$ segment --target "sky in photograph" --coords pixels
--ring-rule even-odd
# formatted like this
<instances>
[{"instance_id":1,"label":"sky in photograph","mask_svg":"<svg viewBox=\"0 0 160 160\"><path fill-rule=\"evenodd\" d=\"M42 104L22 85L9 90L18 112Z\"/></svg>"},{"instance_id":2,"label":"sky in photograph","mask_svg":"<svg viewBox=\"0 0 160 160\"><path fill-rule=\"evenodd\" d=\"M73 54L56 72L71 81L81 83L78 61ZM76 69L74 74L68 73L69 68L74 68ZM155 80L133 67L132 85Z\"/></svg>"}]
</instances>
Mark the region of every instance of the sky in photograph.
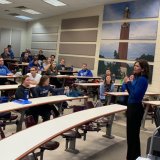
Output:
<instances>
[{"instance_id":1,"label":"sky in photograph","mask_svg":"<svg viewBox=\"0 0 160 160\"><path fill-rule=\"evenodd\" d=\"M129 39L133 39L137 40L141 39L146 40L152 40L156 39L157 35L157 33L158 21L140 21L136 22L130 22L130 28L129 35ZM120 39L120 32L122 23L104 23L102 27L102 39L109 39L113 40L116 39Z\"/></svg>"},{"instance_id":2,"label":"sky in photograph","mask_svg":"<svg viewBox=\"0 0 160 160\"><path fill-rule=\"evenodd\" d=\"M128 7L130 11L130 17L131 19L140 18L145 18L158 17L159 13L160 0L137 0L137 1L125 2L115 4L105 5L104 10L103 20L106 21L116 20L120 20L123 19L123 16L125 8Z\"/></svg>"},{"instance_id":3,"label":"sky in photograph","mask_svg":"<svg viewBox=\"0 0 160 160\"><path fill-rule=\"evenodd\" d=\"M130 60L134 60L144 54L146 55L150 55L154 56L155 54L155 44L153 43L129 43L128 46L128 50L127 59ZM106 58L110 59L114 59L114 51L116 50L118 52L119 43L117 42L109 42L105 41L107 42L102 42L101 44L100 51L100 55Z\"/></svg>"}]
</instances>

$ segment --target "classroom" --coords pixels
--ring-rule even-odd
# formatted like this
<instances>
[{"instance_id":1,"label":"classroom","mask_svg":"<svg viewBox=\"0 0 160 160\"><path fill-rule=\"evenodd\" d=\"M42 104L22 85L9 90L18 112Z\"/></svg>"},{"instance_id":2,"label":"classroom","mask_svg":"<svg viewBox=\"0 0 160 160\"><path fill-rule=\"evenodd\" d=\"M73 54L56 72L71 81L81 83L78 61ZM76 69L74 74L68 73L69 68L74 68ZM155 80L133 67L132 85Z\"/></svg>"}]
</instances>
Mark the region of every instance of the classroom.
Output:
<instances>
[{"instance_id":1,"label":"classroom","mask_svg":"<svg viewBox=\"0 0 160 160\"><path fill-rule=\"evenodd\" d=\"M24 0L0 0L0 160L68 160L72 159L77 160L160 160L160 80L159 76L160 60L160 0Z\"/></svg>"}]
</instances>

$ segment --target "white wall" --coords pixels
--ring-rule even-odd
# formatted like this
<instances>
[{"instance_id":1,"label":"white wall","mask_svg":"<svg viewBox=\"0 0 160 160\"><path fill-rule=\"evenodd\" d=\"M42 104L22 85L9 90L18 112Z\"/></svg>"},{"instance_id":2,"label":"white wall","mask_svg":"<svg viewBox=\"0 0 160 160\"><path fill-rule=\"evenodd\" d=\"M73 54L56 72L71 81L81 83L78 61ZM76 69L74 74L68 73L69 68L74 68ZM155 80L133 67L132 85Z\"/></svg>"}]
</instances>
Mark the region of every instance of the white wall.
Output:
<instances>
[{"instance_id":1,"label":"white wall","mask_svg":"<svg viewBox=\"0 0 160 160\"><path fill-rule=\"evenodd\" d=\"M101 5L102 6L98 6L82 10L74 12L72 12L62 15L52 17L35 21L33 22L29 22L27 25L27 48L31 48L32 40L32 28L37 28L42 27L40 28L51 27L59 27L58 38L57 44L56 57L58 61L59 51L60 36L61 30L61 21L62 19L73 18L83 17L92 16L100 16L99 24L98 29L98 37L100 37L101 24L102 20L103 6ZM93 71L95 76L97 73L98 64L98 60L97 56L99 55L99 47L100 41L97 41L96 43L97 47L96 51L95 64L94 70ZM85 57L84 55L83 57Z\"/></svg>"},{"instance_id":2,"label":"white wall","mask_svg":"<svg viewBox=\"0 0 160 160\"><path fill-rule=\"evenodd\" d=\"M95 60L94 75L96 75L97 74L99 57L99 53L101 38L102 19L103 15L103 6L99 6L91 8L90 8L79 11L73 12L58 16L56 16L49 18L38 20L33 22L29 22L27 25L27 48L31 48L32 36L32 28L37 27L56 26L60 27L59 28L58 36L60 37L59 33L60 33L61 20L63 19L70 18L75 18L88 16L92 16L99 15L99 20L98 35L98 39L96 45L97 45L96 52ZM154 20L158 20L159 22L158 32L157 35L155 59L155 62L150 64L154 64L153 76L151 85L149 85L149 90L151 91L155 91L160 92L160 81L159 83L160 77L160 44L160 17L158 18L154 18ZM57 51L56 52L58 56L58 48L60 47L57 47ZM58 46L59 44L59 39L58 41ZM151 20L153 20L152 18Z\"/></svg>"},{"instance_id":3,"label":"white wall","mask_svg":"<svg viewBox=\"0 0 160 160\"><path fill-rule=\"evenodd\" d=\"M21 32L21 39L20 54L26 47L26 38L27 24L26 22L14 21L10 20L0 19L0 28L10 29L10 30L14 29L22 31ZM5 45L4 48L6 47Z\"/></svg>"}]
</instances>

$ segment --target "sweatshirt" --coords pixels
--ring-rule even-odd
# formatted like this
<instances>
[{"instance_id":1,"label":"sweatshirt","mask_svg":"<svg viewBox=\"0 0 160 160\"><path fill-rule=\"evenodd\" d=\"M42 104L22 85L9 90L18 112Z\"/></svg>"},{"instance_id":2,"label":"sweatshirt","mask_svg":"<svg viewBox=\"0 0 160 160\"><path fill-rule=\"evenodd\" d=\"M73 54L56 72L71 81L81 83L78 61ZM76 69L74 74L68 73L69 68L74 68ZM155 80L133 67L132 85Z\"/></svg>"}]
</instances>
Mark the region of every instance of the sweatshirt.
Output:
<instances>
[{"instance_id":1,"label":"sweatshirt","mask_svg":"<svg viewBox=\"0 0 160 160\"><path fill-rule=\"evenodd\" d=\"M29 94L29 97L31 97L31 93L33 97L35 97L35 93L33 88L27 88L22 85L19 85L16 91L15 95L15 99L24 99L25 97L25 90L27 90Z\"/></svg>"},{"instance_id":2,"label":"sweatshirt","mask_svg":"<svg viewBox=\"0 0 160 160\"><path fill-rule=\"evenodd\" d=\"M78 73L78 76L84 76L93 77L93 75L91 71L87 69L88 70L82 70L84 69L80 70Z\"/></svg>"},{"instance_id":3,"label":"sweatshirt","mask_svg":"<svg viewBox=\"0 0 160 160\"><path fill-rule=\"evenodd\" d=\"M53 96L54 95L63 95L64 93L64 89L62 88L54 88L49 85L47 86L38 86L34 88L35 93L35 97L47 97L49 92L51 92Z\"/></svg>"},{"instance_id":4,"label":"sweatshirt","mask_svg":"<svg viewBox=\"0 0 160 160\"><path fill-rule=\"evenodd\" d=\"M4 65L3 65L1 66L0 67L0 75L6 76L8 74L12 72Z\"/></svg>"},{"instance_id":5,"label":"sweatshirt","mask_svg":"<svg viewBox=\"0 0 160 160\"><path fill-rule=\"evenodd\" d=\"M128 104L139 103L141 103L146 91L148 87L148 79L144 76L138 76L131 82L129 81L126 85L128 93L129 93Z\"/></svg>"}]
</instances>

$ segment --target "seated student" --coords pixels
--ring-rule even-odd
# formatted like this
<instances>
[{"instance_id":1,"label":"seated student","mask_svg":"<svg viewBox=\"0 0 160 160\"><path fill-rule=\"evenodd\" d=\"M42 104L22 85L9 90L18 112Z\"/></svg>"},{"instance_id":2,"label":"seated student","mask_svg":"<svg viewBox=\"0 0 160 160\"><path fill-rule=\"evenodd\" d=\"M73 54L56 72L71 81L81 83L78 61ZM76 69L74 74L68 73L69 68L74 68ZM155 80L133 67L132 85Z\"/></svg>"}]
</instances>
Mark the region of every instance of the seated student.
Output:
<instances>
[{"instance_id":1,"label":"seated student","mask_svg":"<svg viewBox=\"0 0 160 160\"><path fill-rule=\"evenodd\" d=\"M38 59L33 59L29 64L28 68L30 69L32 67L37 67L38 71L40 68L40 64L38 63Z\"/></svg>"},{"instance_id":2,"label":"seated student","mask_svg":"<svg viewBox=\"0 0 160 160\"><path fill-rule=\"evenodd\" d=\"M10 56L10 52L9 54L8 48L4 48L4 51L1 55L2 58L5 59L10 59L11 57Z\"/></svg>"},{"instance_id":3,"label":"seated student","mask_svg":"<svg viewBox=\"0 0 160 160\"><path fill-rule=\"evenodd\" d=\"M38 60L42 61L45 60L46 60L46 58L43 54L43 50L41 49L40 48L38 55Z\"/></svg>"},{"instance_id":4,"label":"seated student","mask_svg":"<svg viewBox=\"0 0 160 160\"><path fill-rule=\"evenodd\" d=\"M45 72L47 69L48 68L49 68L52 62L51 63L51 58L49 57L43 62L43 67Z\"/></svg>"},{"instance_id":5,"label":"seated student","mask_svg":"<svg viewBox=\"0 0 160 160\"><path fill-rule=\"evenodd\" d=\"M16 91L15 95L15 99L24 99L26 95L25 94L25 90L29 91L28 92L28 97L29 95L28 99L29 98L31 94L30 93L30 79L28 75L24 75L21 80L21 85L19 85Z\"/></svg>"},{"instance_id":6,"label":"seated student","mask_svg":"<svg viewBox=\"0 0 160 160\"><path fill-rule=\"evenodd\" d=\"M12 73L11 72L4 64L4 61L2 57L0 55L0 75L3 76L10 76L14 74ZM7 83L7 79L3 78L0 78L0 85L5 85L3 84Z\"/></svg>"},{"instance_id":7,"label":"seated student","mask_svg":"<svg viewBox=\"0 0 160 160\"><path fill-rule=\"evenodd\" d=\"M21 85L19 85L15 93L15 98L16 100L21 99L25 99L26 97L29 98L35 97L36 94L35 93L33 88L30 88L30 79L28 75L24 75L21 80ZM37 108L38 107L32 107L28 109L27 109L25 113L27 115L32 115L36 117L37 115L38 117ZM27 92L27 96L26 94Z\"/></svg>"},{"instance_id":8,"label":"seated student","mask_svg":"<svg viewBox=\"0 0 160 160\"><path fill-rule=\"evenodd\" d=\"M10 54L10 58L13 59L14 59L14 53L10 44L9 46L8 44L7 49L8 47L8 51Z\"/></svg>"},{"instance_id":9,"label":"seated student","mask_svg":"<svg viewBox=\"0 0 160 160\"><path fill-rule=\"evenodd\" d=\"M53 94L51 95L62 95L64 94L64 90L63 88L55 89L49 85L49 77L44 75L45 76L42 76L39 83L35 89L36 98L37 97L47 97L49 93L49 92ZM51 111L52 109L56 118L57 117L59 116L59 113L55 107L56 106L51 105L47 104L49 105L43 105L39 107L38 108L37 110L38 114L42 116L43 121L49 120L50 119ZM33 116L36 122L38 122L38 118L37 116Z\"/></svg>"},{"instance_id":10,"label":"seated student","mask_svg":"<svg viewBox=\"0 0 160 160\"><path fill-rule=\"evenodd\" d=\"M21 57L21 59L24 57L25 53L28 53L28 58L29 56L30 61L33 60L33 57L30 50L29 49L25 49L25 50L26 51L22 52Z\"/></svg>"},{"instance_id":11,"label":"seated student","mask_svg":"<svg viewBox=\"0 0 160 160\"><path fill-rule=\"evenodd\" d=\"M30 69L30 73L27 73L28 77L29 75L30 80L30 84L35 85L37 85L39 83L41 76L41 75L37 73L38 71L37 67L31 67Z\"/></svg>"},{"instance_id":12,"label":"seated student","mask_svg":"<svg viewBox=\"0 0 160 160\"><path fill-rule=\"evenodd\" d=\"M27 52L26 51L23 58L22 56L21 62L25 63L29 63L31 60L29 57L29 53Z\"/></svg>"},{"instance_id":13,"label":"seated student","mask_svg":"<svg viewBox=\"0 0 160 160\"><path fill-rule=\"evenodd\" d=\"M51 55L50 57L52 62L56 63L55 59L55 55Z\"/></svg>"},{"instance_id":14,"label":"seated student","mask_svg":"<svg viewBox=\"0 0 160 160\"><path fill-rule=\"evenodd\" d=\"M84 63L82 66L82 71L81 69L78 73L78 76L82 76L93 77L93 75L91 71L91 69L90 71L87 67L87 64Z\"/></svg>"},{"instance_id":15,"label":"seated student","mask_svg":"<svg viewBox=\"0 0 160 160\"><path fill-rule=\"evenodd\" d=\"M111 80L111 76L107 75L104 81L105 82L102 82L100 86L100 90L99 93L100 91L100 96L99 96L102 103L105 105L107 104L107 99L108 101L107 96L107 92L113 92L114 90L114 85Z\"/></svg>"},{"instance_id":16,"label":"seated student","mask_svg":"<svg viewBox=\"0 0 160 160\"><path fill-rule=\"evenodd\" d=\"M102 77L102 80L105 80L106 76L111 76L111 72L109 68L107 68L105 73Z\"/></svg>"},{"instance_id":17,"label":"seated student","mask_svg":"<svg viewBox=\"0 0 160 160\"><path fill-rule=\"evenodd\" d=\"M65 70L65 61L62 57L60 61L60 62L57 66L57 70Z\"/></svg>"},{"instance_id":18,"label":"seated student","mask_svg":"<svg viewBox=\"0 0 160 160\"><path fill-rule=\"evenodd\" d=\"M57 75L58 73L56 65L56 63L52 62L52 63L44 68L44 70L46 73L46 75Z\"/></svg>"}]
</instances>

